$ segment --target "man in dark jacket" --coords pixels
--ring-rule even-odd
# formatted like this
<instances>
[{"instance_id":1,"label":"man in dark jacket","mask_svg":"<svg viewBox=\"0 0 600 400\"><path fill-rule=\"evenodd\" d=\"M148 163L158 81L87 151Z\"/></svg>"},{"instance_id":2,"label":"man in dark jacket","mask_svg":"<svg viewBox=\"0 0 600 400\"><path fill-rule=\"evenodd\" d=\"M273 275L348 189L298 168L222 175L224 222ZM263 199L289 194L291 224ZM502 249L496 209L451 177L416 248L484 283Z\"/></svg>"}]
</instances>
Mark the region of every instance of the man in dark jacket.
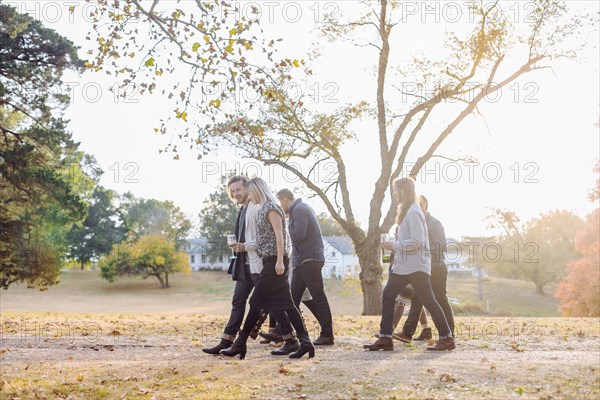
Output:
<instances>
[{"instance_id":1,"label":"man in dark jacket","mask_svg":"<svg viewBox=\"0 0 600 400\"><path fill-rule=\"evenodd\" d=\"M221 341L217 346L210 348L202 348L203 352L210 354L219 354L220 350L230 348L243 321L247 300L254 286L254 282L258 277L259 274L251 274L250 271L249 261L246 256L246 251L234 253L235 257L231 260L228 273L232 275L232 279L236 282L232 300L232 307L229 320L221 337ZM242 176L234 176L229 181L227 187L228 193L231 200L240 206L235 227L235 234L238 242L245 243L245 220L246 208L249 202L248 195L245 185L247 179Z\"/></svg>"},{"instance_id":2,"label":"man in dark jacket","mask_svg":"<svg viewBox=\"0 0 600 400\"><path fill-rule=\"evenodd\" d=\"M287 189L282 189L277 193L277 197L283 210L289 215L289 231L293 247L291 263L292 267L292 278L291 289L293 300L298 308L304 292L307 287L314 301L314 313L321 327L321 334L313 343L317 345L333 345L334 341L331 310L324 290L322 274L322 269L324 265L324 247L319 224L314 210L300 199L294 199L293 193Z\"/></svg>"}]
</instances>

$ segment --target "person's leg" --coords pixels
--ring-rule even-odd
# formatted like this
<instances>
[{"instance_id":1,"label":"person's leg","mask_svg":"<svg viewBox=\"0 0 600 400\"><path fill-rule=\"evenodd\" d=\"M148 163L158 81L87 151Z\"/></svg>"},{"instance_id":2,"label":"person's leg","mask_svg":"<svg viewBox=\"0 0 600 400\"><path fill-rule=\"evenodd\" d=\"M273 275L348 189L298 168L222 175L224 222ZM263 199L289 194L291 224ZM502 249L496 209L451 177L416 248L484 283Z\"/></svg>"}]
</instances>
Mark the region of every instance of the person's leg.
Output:
<instances>
[{"instance_id":1,"label":"person's leg","mask_svg":"<svg viewBox=\"0 0 600 400\"><path fill-rule=\"evenodd\" d=\"M317 314L317 309L315 304L314 299L312 300L308 300L302 301L302 305L303 303L315 317L318 321ZM300 310L300 307L297 308Z\"/></svg>"},{"instance_id":2,"label":"person's leg","mask_svg":"<svg viewBox=\"0 0 600 400\"><path fill-rule=\"evenodd\" d=\"M291 323L296 331L300 344L297 351L290 353L289 358L301 358L304 354L308 353L310 358L314 357L315 351L314 345L311 341L303 319L301 314L295 306L294 308L286 310L288 316Z\"/></svg>"},{"instance_id":3,"label":"person's leg","mask_svg":"<svg viewBox=\"0 0 600 400\"><path fill-rule=\"evenodd\" d=\"M380 325L380 332L378 340L370 345L364 345L363 348L373 351L382 350L393 350L392 331L393 333L393 320L395 305L395 300L397 296L406 286L409 282L407 276L403 276L391 273L382 294L382 315Z\"/></svg>"},{"instance_id":4,"label":"person's leg","mask_svg":"<svg viewBox=\"0 0 600 400\"><path fill-rule=\"evenodd\" d=\"M246 343L247 339L257 322L260 317L261 309L253 306L250 306L250 309L246 318L244 325L237 338L229 348L220 350L220 354L231 357L238 355L240 355L240 359L244 359L246 354L247 348Z\"/></svg>"},{"instance_id":5,"label":"person's leg","mask_svg":"<svg viewBox=\"0 0 600 400\"><path fill-rule=\"evenodd\" d=\"M224 334L227 335L232 336L231 341L233 339L239 330L244 318L247 300L254 286L254 282L252 280L248 281L244 280L237 280L232 300L232 307L229 320L224 330Z\"/></svg>"},{"instance_id":6,"label":"person's leg","mask_svg":"<svg viewBox=\"0 0 600 400\"><path fill-rule=\"evenodd\" d=\"M382 316L380 324L380 337L392 337L393 329L393 320L395 305L395 300L397 296L406 286L409 282L408 277L403 275L399 275L392 273L389 277L388 281L383 291L382 298Z\"/></svg>"},{"instance_id":7,"label":"person's leg","mask_svg":"<svg viewBox=\"0 0 600 400\"><path fill-rule=\"evenodd\" d=\"M432 288L431 287L430 276L423 272L416 272L409 275L410 281L414 288L419 300L429 312L438 331L440 339L451 337L451 333L443 311L435 299Z\"/></svg>"},{"instance_id":8,"label":"person's leg","mask_svg":"<svg viewBox=\"0 0 600 400\"><path fill-rule=\"evenodd\" d=\"M203 348L202 351L209 354L219 354L220 350L230 347L236 336L243 321L247 300L254 286L253 281L237 280L234 289L232 300L232 307L229 320L222 335L220 343L216 346L211 348Z\"/></svg>"},{"instance_id":9,"label":"person's leg","mask_svg":"<svg viewBox=\"0 0 600 400\"><path fill-rule=\"evenodd\" d=\"M393 329L395 330L399 323L404 313L405 308L404 303L405 302L398 302L398 299L396 299L396 303L394 311L393 324Z\"/></svg>"},{"instance_id":10,"label":"person's leg","mask_svg":"<svg viewBox=\"0 0 600 400\"><path fill-rule=\"evenodd\" d=\"M402 330L405 336L412 338L417 328L418 323L421 312L423 310L423 306L417 295L415 290L411 299L411 303L408 316L403 326Z\"/></svg>"},{"instance_id":11,"label":"person's leg","mask_svg":"<svg viewBox=\"0 0 600 400\"><path fill-rule=\"evenodd\" d=\"M294 268L289 272L292 274L290 286L290 289L293 301L296 307L299 308L301 301L303 295L306 288L306 284L305 283L302 275L298 268Z\"/></svg>"},{"instance_id":12,"label":"person's leg","mask_svg":"<svg viewBox=\"0 0 600 400\"><path fill-rule=\"evenodd\" d=\"M431 282L434 295L437 301L444 313L453 336L454 336L454 318L452 308L448 300L447 293L447 278L448 274L446 266L434 266L432 270Z\"/></svg>"},{"instance_id":13,"label":"person's leg","mask_svg":"<svg viewBox=\"0 0 600 400\"><path fill-rule=\"evenodd\" d=\"M324 284L322 276L322 272L323 262L309 262L298 268L311 295L315 304L316 312L313 312L319 323L321 328L321 336L327 338L333 338L333 324L331 311L327 297L324 290Z\"/></svg>"}]
</instances>

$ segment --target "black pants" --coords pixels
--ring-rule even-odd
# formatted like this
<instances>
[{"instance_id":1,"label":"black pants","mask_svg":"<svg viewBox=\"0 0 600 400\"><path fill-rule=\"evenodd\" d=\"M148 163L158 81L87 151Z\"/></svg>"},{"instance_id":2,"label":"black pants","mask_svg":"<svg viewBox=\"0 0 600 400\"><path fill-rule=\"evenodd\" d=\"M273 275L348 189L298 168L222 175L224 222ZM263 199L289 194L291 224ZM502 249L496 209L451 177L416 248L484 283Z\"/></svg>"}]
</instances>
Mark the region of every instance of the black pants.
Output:
<instances>
[{"instance_id":1,"label":"black pants","mask_svg":"<svg viewBox=\"0 0 600 400\"><path fill-rule=\"evenodd\" d=\"M322 275L323 261L310 261L304 263L292 270L291 293L296 307L299 308L303 294L307 287L313 299L314 310L307 305L318 321L321 328L321 335L325 337L333 337L332 319L332 315L326 294L325 293Z\"/></svg>"},{"instance_id":2,"label":"black pants","mask_svg":"<svg viewBox=\"0 0 600 400\"><path fill-rule=\"evenodd\" d=\"M317 311L313 300L308 300L306 301L302 301L302 302L315 316L317 315ZM271 329L275 329L277 324L277 320L275 318L272 314L273 313L269 313L269 328ZM300 310L299 306L296 307Z\"/></svg>"},{"instance_id":3,"label":"black pants","mask_svg":"<svg viewBox=\"0 0 600 400\"><path fill-rule=\"evenodd\" d=\"M254 285L258 279L259 274L250 274L248 264L244 267L248 269L245 274L246 278L245 280L236 280L232 301L232 307L229 320L224 330L224 334L236 336L242 324L244 317L248 298L254 287ZM250 276L250 280L246 279Z\"/></svg>"},{"instance_id":4,"label":"black pants","mask_svg":"<svg viewBox=\"0 0 600 400\"><path fill-rule=\"evenodd\" d=\"M435 299L443 310L445 316L452 334L454 335L454 321L453 312L448 300L447 293L447 281L448 271L446 265L433 265L431 271L431 284ZM417 295L412 295L411 302L410 311L403 327L403 331L407 336L411 336L415 333L423 306Z\"/></svg>"},{"instance_id":5,"label":"black pants","mask_svg":"<svg viewBox=\"0 0 600 400\"><path fill-rule=\"evenodd\" d=\"M382 317L380 325L380 335L384 335L391 337L393 330L393 320L395 305L395 298L409 283L413 286L414 292L418 297L420 301L430 313L436 327L441 338L448 337L451 333L443 311L435 299L431 285L430 276L424 272L415 272L408 275L398 275L394 273L390 274L388 281L383 291L382 308Z\"/></svg>"},{"instance_id":6,"label":"black pants","mask_svg":"<svg viewBox=\"0 0 600 400\"><path fill-rule=\"evenodd\" d=\"M286 335L291 334L294 329L298 335L307 333L303 318L298 310L295 306L293 308L285 310L270 310L269 312L270 316L274 317L281 328L282 335ZM250 334L260 316L261 309L250 305L250 309L246 318L242 331L247 334Z\"/></svg>"}]
</instances>

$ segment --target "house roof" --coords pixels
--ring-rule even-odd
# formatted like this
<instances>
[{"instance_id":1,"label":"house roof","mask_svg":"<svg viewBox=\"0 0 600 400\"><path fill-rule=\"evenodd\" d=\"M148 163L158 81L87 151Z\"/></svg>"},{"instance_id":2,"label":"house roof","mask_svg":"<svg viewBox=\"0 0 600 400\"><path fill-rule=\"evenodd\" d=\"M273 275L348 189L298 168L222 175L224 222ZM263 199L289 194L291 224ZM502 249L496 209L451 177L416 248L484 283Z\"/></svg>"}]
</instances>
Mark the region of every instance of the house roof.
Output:
<instances>
[{"instance_id":1,"label":"house roof","mask_svg":"<svg viewBox=\"0 0 600 400\"><path fill-rule=\"evenodd\" d=\"M336 250L343 254L354 255L355 251L351 238L348 236L324 236L323 239L326 242Z\"/></svg>"}]
</instances>

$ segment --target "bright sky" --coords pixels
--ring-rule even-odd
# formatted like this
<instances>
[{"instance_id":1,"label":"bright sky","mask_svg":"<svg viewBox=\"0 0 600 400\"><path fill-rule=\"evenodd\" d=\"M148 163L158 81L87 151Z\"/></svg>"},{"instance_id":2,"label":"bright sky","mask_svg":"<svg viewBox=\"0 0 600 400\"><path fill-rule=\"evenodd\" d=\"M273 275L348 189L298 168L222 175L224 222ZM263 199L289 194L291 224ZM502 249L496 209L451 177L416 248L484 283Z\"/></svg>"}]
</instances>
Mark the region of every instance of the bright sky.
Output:
<instances>
[{"instance_id":1,"label":"bright sky","mask_svg":"<svg viewBox=\"0 0 600 400\"><path fill-rule=\"evenodd\" d=\"M457 128L436 153L451 158L474 156L480 163L472 166L440 159L432 160L418 179L418 190L429 198L430 211L442 221L449 237L490 234L483 221L490 208L515 209L523 221L553 209L568 209L584 216L596 206L587 201L587 194L597 179L591 169L599 155L598 26L589 33L586 49L578 61L556 61L551 69L533 72L480 107L481 116L470 117ZM278 169L262 167L256 161L239 159L235 149L223 148L199 161L193 151L180 150L180 161L157 152L171 139L152 133L159 119L172 113L173 104L159 96L133 95L131 104L115 98L109 89L117 83L115 79L100 73L87 72L80 76L68 72L64 80L74 85L73 100L67 111L70 129L83 150L94 155L105 172L101 184L120 193L131 191L137 196L173 201L195 220L205 198L218 187L221 173L236 168L250 175L257 174L269 181L275 191L284 187L303 190L298 182ZM352 47L349 43L331 44L314 33L316 12L337 10L345 15L357 13L357 2L273 2L270 9L264 5L263 27L266 33L282 38L281 51L292 58L304 58L314 41L319 41L323 56L315 67L315 83L320 91L321 109L332 110L338 105L324 102L328 98L344 103L363 99L375 105L375 79L373 73L378 57L373 47ZM407 2L403 12L407 19L396 26L391 45L390 66L406 64L415 51L434 57L442 51L441 34L446 30L463 31L468 25L468 12L462 2L428 2L438 8L425 15L420 2ZM358 142L346 145L344 151L350 178L350 189L356 215L365 227L369 212L368 207L379 165L375 122L366 122L357 127ZM46 24L82 47L82 58L90 45L84 38L91 27L84 17L84 2L6 1L44 20ZM503 2L503 11L522 21L530 9L530 2ZM425 138L434 137L448 121L434 116L422 131ZM598 10L598 1L578 1L570 9ZM407 100L389 90L387 95L391 103L401 105ZM425 148L420 144L408 157L413 162ZM319 199L310 200L317 211L326 210ZM68 11L69 5L77 5L72 16ZM399 85L411 83L396 77ZM324 168L323 177L332 171Z\"/></svg>"}]
</instances>

